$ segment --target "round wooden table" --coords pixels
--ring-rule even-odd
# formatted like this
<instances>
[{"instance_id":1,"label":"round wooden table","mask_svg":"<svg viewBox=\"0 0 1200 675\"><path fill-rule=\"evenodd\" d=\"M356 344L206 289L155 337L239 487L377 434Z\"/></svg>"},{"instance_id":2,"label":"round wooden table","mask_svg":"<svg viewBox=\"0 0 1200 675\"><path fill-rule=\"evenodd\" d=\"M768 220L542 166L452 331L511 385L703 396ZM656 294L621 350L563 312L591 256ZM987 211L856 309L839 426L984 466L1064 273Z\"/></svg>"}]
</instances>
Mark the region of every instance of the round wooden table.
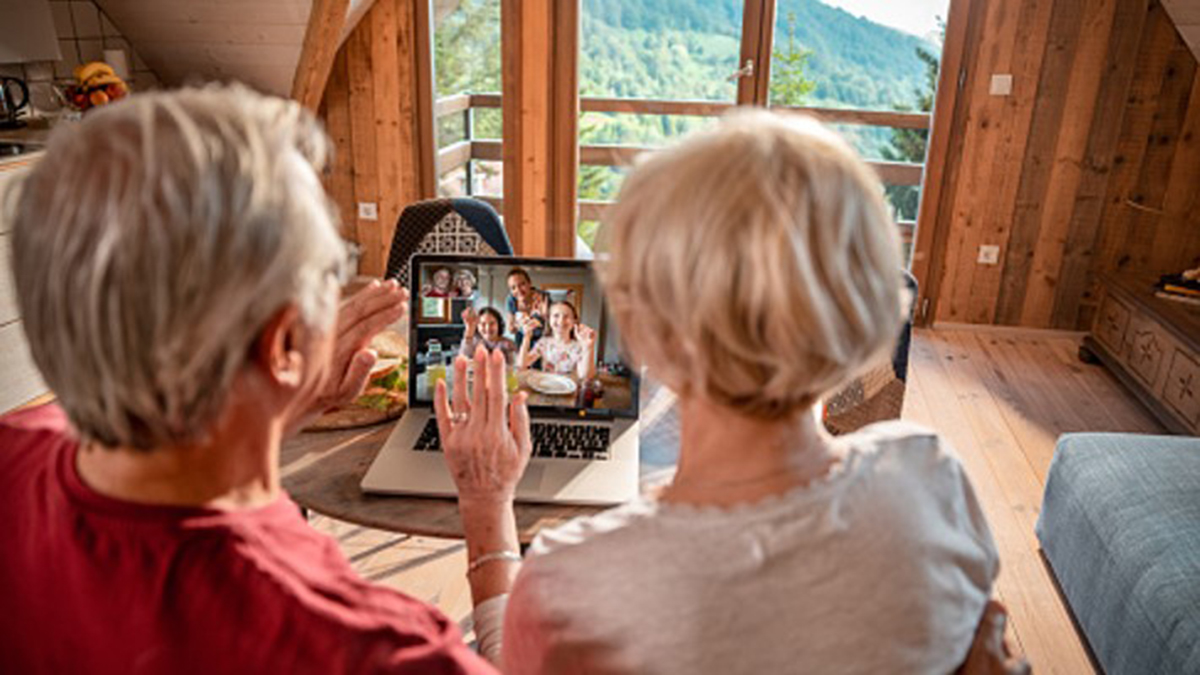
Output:
<instances>
[{"instance_id":1,"label":"round wooden table","mask_svg":"<svg viewBox=\"0 0 1200 675\"><path fill-rule=\"evenodd\" d=\"M303 432L285 442L281 452L281 475L283 487L300 506L330 517L368 527L412 535L462 539L463 533L456 500L449 498L409 497L364 494L360 487L360 481L393 428L394 421L352 430ZM641 420L641 471L643 491L663 482L674 466L679 427L674 415L673 398L664 389L643 397ZM575 517L597 513L602 507L517 503L515 513L521 543L529 543L540 529L561 524Z\"/></svg>"}]
</instances>

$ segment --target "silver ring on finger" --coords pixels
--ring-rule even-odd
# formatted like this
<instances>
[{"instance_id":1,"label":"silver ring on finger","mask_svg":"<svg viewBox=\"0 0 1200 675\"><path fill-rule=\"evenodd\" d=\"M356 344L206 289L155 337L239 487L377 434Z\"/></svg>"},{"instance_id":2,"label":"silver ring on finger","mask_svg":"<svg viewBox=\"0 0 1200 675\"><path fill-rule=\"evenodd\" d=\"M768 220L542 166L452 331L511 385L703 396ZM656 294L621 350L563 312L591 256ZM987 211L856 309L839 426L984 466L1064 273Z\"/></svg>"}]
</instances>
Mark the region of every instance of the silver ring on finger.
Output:
<instances>
[{"instance_id":1,"label":"silver ring on finger","mask_svg":"<svg viewBox=\"0 0 1200 675\"><path fill-rule=\"evenodd\" d=\"M467 412L455 412L451 414L450 419L451 423L456 424L460 424L464 423L468 421L469 416Z\"/></svg>"}]
</instances>

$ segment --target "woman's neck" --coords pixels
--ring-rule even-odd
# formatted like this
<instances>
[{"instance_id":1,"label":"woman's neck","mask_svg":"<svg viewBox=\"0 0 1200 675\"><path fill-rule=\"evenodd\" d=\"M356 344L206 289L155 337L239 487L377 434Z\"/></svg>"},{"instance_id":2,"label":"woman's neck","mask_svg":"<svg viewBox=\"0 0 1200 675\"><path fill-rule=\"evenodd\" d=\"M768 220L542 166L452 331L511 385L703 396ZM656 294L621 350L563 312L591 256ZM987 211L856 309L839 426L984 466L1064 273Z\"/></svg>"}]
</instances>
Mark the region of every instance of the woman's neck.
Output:
<instances>
[{"instance_id":1,"label":"woman's neck","mask_svg":"<svg viewBox=\"0 0 1200 675\"><path fill-rule=\"evenodd\" d=\"M207 439L196 444L158 448L148 451L126 448L104 448L94 444L82 447L76 458L78 472L84 483L100 494L116 499L145 504L206 507L221 510L238 510L263 506L275 500L281 492L279 473L279 450L283 429L282 420L258 417L227 407Z\"/></svg>"},{"instance_id":2,"label":"woman's neck","mask_svg":"<svg viewBox=\"0 0 1200 675\"><path fill-rule=\"evenodd\" d=\"M673 482L662 492L663 501L699 505L726 506L753 502L806 485L825 476L840 459L830 437L818 422L815 408L783 420L763 420L747 416L731 409L692 397L681 401L682 433L679 464Z\"/></svg>"}]
</instances>

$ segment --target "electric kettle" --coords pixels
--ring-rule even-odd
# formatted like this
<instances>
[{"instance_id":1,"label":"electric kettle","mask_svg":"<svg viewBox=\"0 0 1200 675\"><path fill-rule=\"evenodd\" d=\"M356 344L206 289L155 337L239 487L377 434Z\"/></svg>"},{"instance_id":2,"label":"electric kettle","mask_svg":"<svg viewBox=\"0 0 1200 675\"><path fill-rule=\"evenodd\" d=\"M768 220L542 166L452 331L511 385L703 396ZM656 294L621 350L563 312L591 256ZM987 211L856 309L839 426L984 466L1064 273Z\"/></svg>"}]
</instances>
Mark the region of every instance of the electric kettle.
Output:
<instances>
[{"instance_id":1,"label":"electric kettle","mask_svg":"<svg viewBox=\"0 0 1200 675\"><path fill-rule=\"evenodd\" d=\"M16 128L24 125L18 119L18 113L29 106L29 93L28 88L24 80L12 77L0 77L0 128Z\"/></svg>"}]
</instances>

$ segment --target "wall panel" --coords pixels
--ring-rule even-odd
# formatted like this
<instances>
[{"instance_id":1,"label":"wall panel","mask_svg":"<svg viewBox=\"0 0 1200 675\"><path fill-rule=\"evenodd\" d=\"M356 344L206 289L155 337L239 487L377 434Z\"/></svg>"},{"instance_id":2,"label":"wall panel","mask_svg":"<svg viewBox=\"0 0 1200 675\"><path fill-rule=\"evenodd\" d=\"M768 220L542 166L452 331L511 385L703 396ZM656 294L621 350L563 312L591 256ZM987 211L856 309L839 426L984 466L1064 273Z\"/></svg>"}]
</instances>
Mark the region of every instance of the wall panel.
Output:
<instances>
[{"instance_id":1,"label":"wall panel","mask_svg":"<svg viewBox=\"0 0 1200 675\"><path fill-rule=\"evenodd\" d=\"M957 175L948 177L939 209L950 209L935 316L937 320L1062 328L1086 327L1094 309L1096 280L1101 273L1130 271L1164 273L1200 261L1200 215L1196 214L1200 161L1196 136L1200 119L1196 61L1158 0L983 0L979 38L969 45L960 104L965 113ZM988 89L993 74L1013 74L1012 96L992 96ZM980 244L1001 246L1001 265L989 266L976 263Z\"/></svg>"},{"instance_id":2,"label":"wall panel","mask_svg":"<svg viewBox=\"0 0 1200 675\"><path fill-rule=\"evenodd\" d=\"M417 78L416 29L416 0L378 0L346 39L335 60L319 112L335 145L335 157L324 181L343 219L343 236L361 245L360 272L371 275L382 275L399 214L408 203L424 198L419 170L422 133L418 127L418 107L425 103L415 95ZM357 203L376 203L377 219L359 218Z\"/></svg>"}]
</instances>

